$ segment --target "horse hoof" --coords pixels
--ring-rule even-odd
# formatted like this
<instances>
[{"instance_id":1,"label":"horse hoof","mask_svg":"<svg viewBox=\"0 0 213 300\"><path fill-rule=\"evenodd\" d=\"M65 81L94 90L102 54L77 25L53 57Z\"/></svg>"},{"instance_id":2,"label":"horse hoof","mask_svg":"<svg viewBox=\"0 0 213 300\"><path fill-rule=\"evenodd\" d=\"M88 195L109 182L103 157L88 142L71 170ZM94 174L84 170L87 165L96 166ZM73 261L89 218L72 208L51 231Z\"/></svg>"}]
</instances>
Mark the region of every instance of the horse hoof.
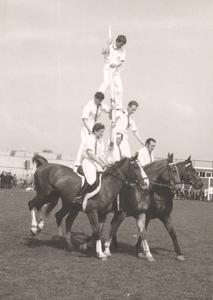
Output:
<instances>
[{"instance_id":1,"label":"horse hoof","mask_svg":"<svg viewBox=\"0 0 213 300\"><path fill-rule=\"evenodd\" d=\"M143 252L139 253L138 252L137 257L141 259L145 259L145 257L143 253L141 253Z\"/></svg>"},{"instance_id":2,"label":"horse hoof","mask_svg":"<svg viewBox=\"0 0 213 300\"><path fill-rule=\"evenodd\" d=\"M152 257L146 257L146 260L149 262L154 262L154 258Z\"/></svg>"},{"instance_id":3,"label":"horse hoof","mask_svg":"<svg viewBox=\"0 0 213 300\"><path fill-rule=\"evenodd\" d=\"M38 226L37 227L37 233L40 233L42 229Z\"/></svg>"},{"instance_id":4,"label":"horse hoof","mask_svg":"<svg viewBox=\"0 0 213 300\"><path fill-rule=\"evenodd\" d=\"M36 231L35 233L31 228L30 233L30 234L32 237L36 235Z\"/></svg>"},{"instance_id":5,"label":"horse hoof","mask_svg":"<svg viewBox=\"0 0 213 300\"><path fill-rule=\"evenodd\" d=\"M104 251L104 254L108 257L112 256L111 252L107 251Z\"/></svg>"},{"instance_id":6,"label":"horse hoof","mask_svg":"<svg viewBox=\"0 0 213 300\"><path fill-rule=\"evenodd\" d=\"M107 261L107 257L102 257L104 258L101 258L102 261Z\"/></svg>"},{"instance_id":7,"label":"horse hoof","mask_svg":"<svg viewBox=\"0 0 213 300\"><path fill-rule=\"evenodd\" d=\"M99 259L101 259L106 260L107 258L107 256L103 253L104 254L100 254L96 253L96 257Z\"/></svg>"},{"instance_id":8,"label":"horse hoof","mask_svg":"<svg viewBox=\"0 0 213 300\"><path fill-rule=\"evenodd\" d=\"M180 261L184 261L185 259L183 255L177 255L177 259Z\"/></svg>"}]
</instances>

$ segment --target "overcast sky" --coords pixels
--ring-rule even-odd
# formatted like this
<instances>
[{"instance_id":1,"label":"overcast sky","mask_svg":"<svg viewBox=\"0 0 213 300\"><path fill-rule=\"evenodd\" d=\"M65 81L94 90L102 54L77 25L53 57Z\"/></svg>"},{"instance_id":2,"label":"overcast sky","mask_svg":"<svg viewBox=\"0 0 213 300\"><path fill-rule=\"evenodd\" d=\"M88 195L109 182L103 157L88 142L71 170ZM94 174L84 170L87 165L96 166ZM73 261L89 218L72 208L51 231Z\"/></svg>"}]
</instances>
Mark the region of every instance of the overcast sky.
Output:
<instances>
[{"instance_id":1,"label":"overcast sky","mask_svg":"<svg viewBox=\"0 0 213 300\"><path fill-rule=\"evenodd\" d=\"M15 150L40 151L47 148L54 152L75 155L79 146L82 110L86 103L92 99L103 80L103 70L104 60L101 51L108 38L108 29L111 24L113 40L121 33L127 36L126 53L126 60L123 64L121 74L124 90L124 101L125 107L131 99L138 101L139 107L134 117L143 140L153 136L157 141L155 156L166 157L168 152L174 152L175 158L186 158L191 154L193 159L213 160L213 140L211 135L213 126L213 0L67 0L0 0L0 90L1 94L0 141L0 150ZM141 146L130 132L130 140L132 155ZM107 126L106 137L109 131L109 121L105 115L101 120ZM110 91L107 91L105 103L109 104Z\"/></svg>"}]
</instances>

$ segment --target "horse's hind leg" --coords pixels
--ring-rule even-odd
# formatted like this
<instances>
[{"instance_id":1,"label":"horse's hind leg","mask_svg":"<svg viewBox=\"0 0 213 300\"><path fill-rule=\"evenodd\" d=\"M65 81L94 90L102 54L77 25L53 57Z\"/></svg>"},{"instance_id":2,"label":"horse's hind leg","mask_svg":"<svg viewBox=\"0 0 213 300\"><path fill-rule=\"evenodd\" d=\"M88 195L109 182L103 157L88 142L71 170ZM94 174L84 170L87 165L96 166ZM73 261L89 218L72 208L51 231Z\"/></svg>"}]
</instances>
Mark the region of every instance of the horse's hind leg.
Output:
<instances>
[{"instance_id":1,"label":"horse's hind leg","mask_svg":"<svg viewBox=\"0 0 213 300\"><path fill-rule=\"evenodd\" d=\"M32 199L32 200L28 202L29 209L31 214L31 227L30 232L31 236L33 236L39 232L36 216L36 204L37 204L39 200L38 201L38 196L37 196Z\"/></svg>"},{"instance_id":2,"label":"horse's hind leg","mask_svg":"<svg viewBox=\"0 0 213 300\"><path fill-rule=\"evenodd\" d=\"M154 259L150 251L148 243L146 239L146 231L145 226L146 216L144 212L143 214L141 214L136 218L136 222L138 229L141 240L141 242L145 255L145 259L149 261L149 262L153 262L154 260ZM137 253L137 256L140 258L142 258L141 253Z\"/></svg>"},{"instance_id":3,"label":"horse's hind leg","mask_svg":"<svg viewBox=\"0 0 213 300\"><path fill-rule=\"evenodd\" d=\"M41 208L42 209L38 210L37 214L38 224L37 223L38 232L37 230L38 233L43 229L44 225L44 224L43 209Z\"/></svg>"},{"instance_id":4,"label":"horse's hind leg","mask_svg":"<svg viewBox=\"0 0 213 300\"><path fill-rule=\"evenodd\" d=\"M184 256L183 256L178 243L177 236L172 223L171 218L170 216L167 216L165 217L161 219L160 219L163 223L170 236L172 239L174 247L174 249L177 255L177 259L181 261L185 260L184 259Z\"/></svg>"}]
</instances>

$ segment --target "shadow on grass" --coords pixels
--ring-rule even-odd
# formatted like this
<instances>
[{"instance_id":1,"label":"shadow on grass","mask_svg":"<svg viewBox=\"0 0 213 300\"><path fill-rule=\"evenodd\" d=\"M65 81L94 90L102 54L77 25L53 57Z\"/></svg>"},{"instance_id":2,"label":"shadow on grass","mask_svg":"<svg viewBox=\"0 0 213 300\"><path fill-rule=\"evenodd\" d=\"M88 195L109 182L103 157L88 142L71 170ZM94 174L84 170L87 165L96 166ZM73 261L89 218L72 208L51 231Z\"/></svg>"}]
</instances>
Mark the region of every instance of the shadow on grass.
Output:
<instances>
[{"instance_id":1,"label":"shadow on grass","mask_svg":"<svg viewBox=\"0 0 213 300\"><path fill-rule=\"evenodd\" d=\"M35 248L44 246L58 249L63 250L67 250L67 247L65 238L63 237L60 238L56 236L55 236L50 240L43 240L36 237L33 237L25 238L26 243L25 244L30 248ZM80 251L79 249L80 245L81 245L89 241L90 236L83 234L85 233L79 232L73 232L72 235L72 243L74 247L75 248L71 251L73 255L75 251L75 253L82 257L93 257L95 254L95 244L93 243L91 247L86 250ZM120 248L116 248L116 250L113 246L111 249L112 254L114 253L118 253L127 255L132 256L136 256L136 252L135 245L128 244L123 242L119 242L119 244ZM164 252L173 253L174 251L172 250L160 247L153 247L155 248L150 248L151 253L154 255L159 255L159 254ZM102 241L103 247L104 250L104 241Z\"/></svg>"},{"instance_id":2,"label":"shadow on grass","mask_svg":"<svg viewBox=\"0 0 213 300\"><path fill-rule=\"evenodd\" d=\"M33 237L24 238L25 241L25 245L29 247L30 248L35 248L44 246L52 248L54 248L62 250L67 250L67 247L65 237L63 237L53 236L51 240L44 240L40 239L38 234L38 238L37 236ZM89 240L89 236L85 235L84 233L74 232L72 234L72 243L74 248L72 251L68 251L73 253L75 252L79 254L84 257L89 257L94 256L94 249L89 248L88 250L80 251L79 249L80 245L87 242Z\"/></svg>"},{"instance_id":3,"label":"shadow on grass","mask_svg":"<svg viewBox=\"0 0 213 300\"><path fill-rule=\"evenodd\" d=\"M126 255L135 256L136 254L136 250L135 245L132 245L121 242L119 242L119 247L121 248L116 248L118 249L112 247L111 250L112 253L122 253ZM152 247L151 249L150 247L150 251L153 255L157 255L164 252L173 253L174 253L174 251L170 249L159 247Z\"/></svg>"}]
</instances>

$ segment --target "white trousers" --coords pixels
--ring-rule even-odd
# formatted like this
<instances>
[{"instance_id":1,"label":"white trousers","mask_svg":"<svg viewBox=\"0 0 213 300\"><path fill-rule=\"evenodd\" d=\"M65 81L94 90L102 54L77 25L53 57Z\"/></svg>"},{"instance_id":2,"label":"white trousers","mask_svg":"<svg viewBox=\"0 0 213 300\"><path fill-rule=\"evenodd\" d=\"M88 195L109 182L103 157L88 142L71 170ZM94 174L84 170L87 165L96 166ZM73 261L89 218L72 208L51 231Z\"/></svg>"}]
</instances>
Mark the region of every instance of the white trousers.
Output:
<instances>
[{"instance_id":1,"label":"white trousers","mask_svg":"<svg viewBox=\"0 0 213 300\"><path fill-rule=\"evenodd\" d=\"M82 162L82 166L86 179L89 184L89 185L93 185L95 183L96 179L96 173L99 172L103 172L103 170L101 166L95 162L88 158L84 158Z\"/></svg>"},{"instance_id":2,"label":"white trousers","mask_svg":"<svg viewBox=\"0 0 213 300\"><path fill-rule=\"evenodd\" d=\"M75 162L75 166L78 166L82 164L84 149L84 145L86 141L88 136L89 136L88 129L87 131L86 127L82 127L81 132L81 142L76 158Z\"/></svg>"},{"instance_id":3,"label":"white trousers","mask_svg":"<svg viewBox=\"0 0 213 300\"><path fill-rule=\"evenodd\" d=\"M125 149L125 157L131 157L130 146L129 145L128 138L123 137L122 144L122 148Z\"/></svg>"},{"instance_id":4,"label":"white trousers","mask_svg":"<svg viewBox=\"0 0 213 300\"><path fill-rule=\"evenodd\" d=\"M99 86L99 91L105 94L106 90L109 88L110 82L110 70L111 70L112 74L113 86L115 101L117 108L123 108L123 89L120 73L117 73L114 69L109 69L109 67L104 67L103 74L104 72L104 80L100 87Z\"/></svg>"}]
</instances>

